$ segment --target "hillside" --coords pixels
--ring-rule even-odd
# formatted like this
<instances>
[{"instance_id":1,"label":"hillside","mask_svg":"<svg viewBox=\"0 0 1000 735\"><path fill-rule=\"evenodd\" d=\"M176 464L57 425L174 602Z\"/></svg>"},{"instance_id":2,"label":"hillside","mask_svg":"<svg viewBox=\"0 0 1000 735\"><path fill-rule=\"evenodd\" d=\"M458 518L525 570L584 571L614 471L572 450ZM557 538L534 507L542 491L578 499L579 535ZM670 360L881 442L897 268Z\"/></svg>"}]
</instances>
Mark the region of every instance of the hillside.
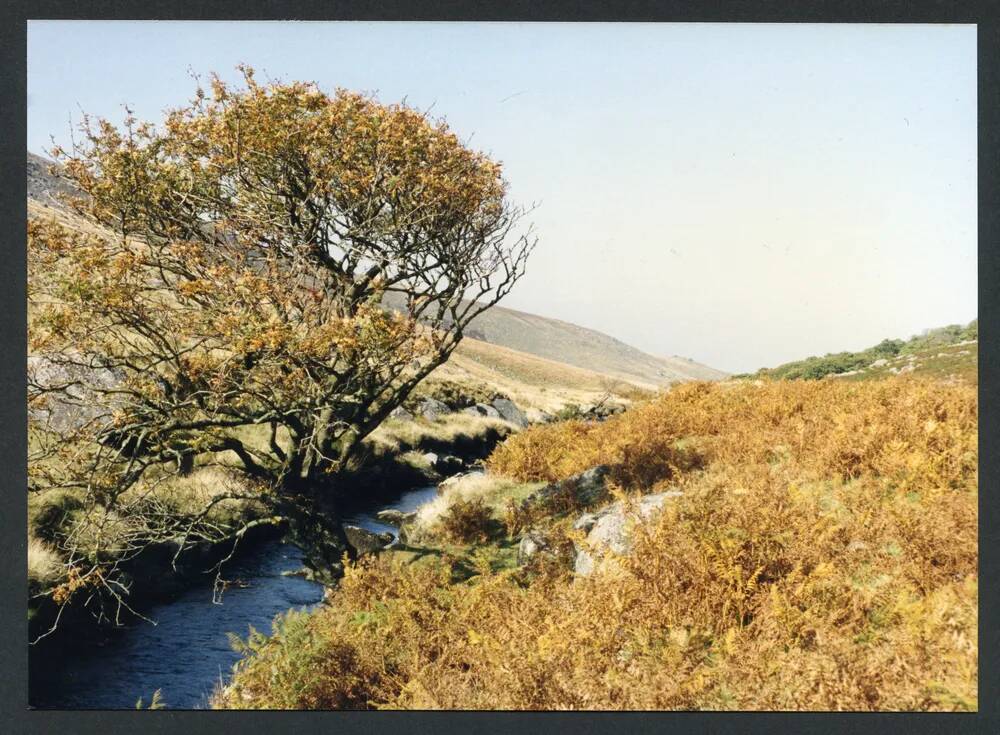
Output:
<instances>
[{"instance_id":1,"label":"hillside","mask_svg":"<svg viewBox=\"0 0 1000 735\"><path fill-rule=\"evenodd\" d=\"M800 379L812 380L826 378L854 380L877 379L909 373L953 381L978 383L978 319L966 325L955 324L925 331L906 340L887 339L874 346L858 352L831 353L821 357L815 356L783 364L773 368L763 368L755 373L736 376L737 378Z\"/></svg>"},{"instance_id":2,"label":"hillside","mask_svg":"<svg viewBox=\"0 0 1000 735\"><path fill-rule=\"evenodd\" d=\"M492 384L516 398L520 396L525 405L552 410L565 404L594 402L607 392L621 392L623 382L651 390L675 382L724 379L728 374L684 358L663 358L652 356L598 331L562 321L497 306L482 314L473 321L460 348L438 375L452 379L470 378ZM57 216L80 226L87 225L62 210L58 195L72 190L68 184L49 172L52 162L28 152L28 184L29 212L35 215Z\"/></svg>"},{"instance_id":3,"label":"hillside","mask_svg":"<svg viewBox=\"0 0 1000 735\"><path fill-rule=\"evenodd\" d=\"M622 380L652 387L693 380L718 380L728 377L726 373L681 357L662 358L650 355L603 333L563 321L500 307L496 307L475 318L467 335L482 341L608 375Z\"/></svg>"}]
</instances>

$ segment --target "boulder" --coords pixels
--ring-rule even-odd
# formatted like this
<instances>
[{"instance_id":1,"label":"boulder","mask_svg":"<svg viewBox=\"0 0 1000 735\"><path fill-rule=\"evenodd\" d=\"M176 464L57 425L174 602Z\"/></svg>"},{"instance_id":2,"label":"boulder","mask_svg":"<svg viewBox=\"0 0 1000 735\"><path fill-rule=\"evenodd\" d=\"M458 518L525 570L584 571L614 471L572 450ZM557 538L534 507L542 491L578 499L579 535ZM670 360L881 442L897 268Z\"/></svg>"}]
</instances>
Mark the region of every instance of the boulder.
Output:
<instances>
[{"instance_id":1,"label":"boulder","mask_svg":"<svg viewBox=\"0 0 1000 735\"><path fill-rule=\"evenodd\" d=\"M51 391L43 405L29 406L29 415L50 430L59 433L68 433L76 430L88 423L105 426L111 423L113 410L124 401L108 393L120 385L125 379L123 372L102 367L96 359L76 352L61 356L32 355L27 358L27 375L29 388Z\"/></svg>"},{"instance_id":2,"label":"boulder","mask_svg":"<svg viewBox=\"0 0 1000 735\"><path fill-rule=\"evenodd\" d=\"M541 424L548 423L554 420L554 416L547 412L534 408L530 408L525 411L526 417L531 424Z\"/></svg>"},{"instance_id":3,"label":"boulder","mask_svg":"<svg viewBox=\"0 0 1000 735\"><path fill-rule=\"evenodd\" d=\"M389 525L399 528L405 523L411 522L416 518L417 514L415 511L411 512L406 512L396 509L386 509L379 511L376 515L377 519Z\"/></svg>"},{"instance_id":4,"label":"boulder","mask_svg":"<svg viewBox=\"0 0 1000 735\"><path fill-rule=\"evenodd\" d=\"M377 533L357 526L345 525L344 530L348 543L358 556L374 553L390 545L395 539L394 534L387 532Z\"/></svg>"},{"instance_id":5,"label":"boulder","mask_svg":"<svg viewBox=\"0 0 1000 735\"><path fill-rule=\"evenodd\" d=\"M606 492L606 479L611 469L606 465L600 465L561 481L552 483L542 488L528 498L543 502L548 498L571 489L580 505L587 505L599 501Z\"/></svg>"},{"instance_id":6,"label":"boulder","mask_svg":"<svg viewBox=\"0 0 1000 735\"><path fill-rule=\"evenodd\" d=\"M439 400L427 396L420 404L418 410L421 416L430 421L433 421L442 416L452 412L452 410L446 404Z\"/></svg>"},{"instance_id":7,"label":"boulder","mask_svg":"<svg viewBox=\"0 0 1000 735\"><path fill-rule=\"evenodd\" d=\"M533 507L552 508L565 507L567 501L576 506L590 505L601 501L607 494L606 479L611 469L605 465L600 465L563 480L548 484L521 501L520 508L525 511L530 511Z\"/></svg>"},{"instance_id":8,"label":"boulder","mask_svg":"<svg viewBox=\"0 0 1000 735\"><path fill-rule=\"evenodd\" d=\"M468 414L478 416L490 418L501 418L499 411L490 405L478 403L474 405L466 408L463 411Z\"/></svg>"},{"instance_id":9,"label":"boulder","mask_svg":"<svg viewBox=\"0 0 1000 735\"><path fill-rule=\"evenodd\" d=\"M499 414L501 418L521 428L525 428L529 425L526 415L509 399L499 398L493 401L492 405Z\"/></svg>"},{"instance_id":10,"label":"boulder","mask_svg":"<svg viewBox=\"0 0 1000 735\"><path fill-rule=\"evenodd\" d=\"M432 464L432 467L435 471L444 476L448 476L456 474L460 472L464 469L464 462L459 458L452 455L439 456Z\"/></svg>"},{"instance_id":11,"label":"boulder","mask_svg":"<svg viewBox=\"0 0 1000 735\"><path fill-rule=\"evenodd\" d=\"M428 452L422 455L422 459L429 467L434 468L439 460L439 455L432 452Z\"/></svg>"},{"instance_id":12,"label":"boulder","mask_svg":"<svg viewBox=\"0 0 1000 735\"><path fill-rule=\"evenodd\" d=\"M414 415L410 412L401 406L400 406L392 410L389 415L389 419L395 419L405 421L410 421L414 420Z\"/></svg>"},{"instance_id":13,"label":"boulder","mask_svg":"<svg viewBox=\"0 0 1000 735\"><path fill-rule=\"evenodd\" d=\"M614 503L594 513L581 516L573 526L587 531L586 543L577 549L574 570L578 576L589 576L606 553L627 554L631 546L630 533L631 525L636 521L647 521L660 511L668 499L680 496L681 491L668 491L661 493L644 496L639 501L635 517L627 514L621 502Z\"/></svg>"},{"instance_id":14,"label":"boulder","mask_svg":"<svg viewBox=\"0 0 1000 735\"><path fill-rule=\"evenodd\" d=\"M518 548L517 559L518 564L523 565L531 558L541 551L548 548L548 544L544 535L537 531L532 530L525 533L522 537Z\"/></svg>"},{"instance_id":15,"label":"boulder","mask_svg":"<svg viewBox=\"0 0 1000 735\"><path fill-rule=\"evenodd\" d=\"M886 366L888 364L888 360L884 358L880 358L882 359L878 359L871 363L869 367L874 368L878 368Z\"/></svg>"}]
</instances>

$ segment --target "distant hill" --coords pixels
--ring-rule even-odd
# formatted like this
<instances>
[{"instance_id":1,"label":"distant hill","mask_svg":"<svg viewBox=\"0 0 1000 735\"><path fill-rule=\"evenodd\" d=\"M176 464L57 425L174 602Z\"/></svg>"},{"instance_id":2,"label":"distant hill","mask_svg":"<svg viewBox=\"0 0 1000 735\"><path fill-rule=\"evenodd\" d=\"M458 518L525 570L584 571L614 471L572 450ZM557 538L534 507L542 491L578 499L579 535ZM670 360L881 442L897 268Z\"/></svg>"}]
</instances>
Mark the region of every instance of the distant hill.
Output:
<instances>
[{"instance_id":1,"label":"distant hill","mask_svg":"<svg viewBox=\"0 0 1000 735\"><path fill-rule=\"evenodd\" d=\"M729 377L727 373L681 357L661 357L653 356L601 332L563 321L497 306L487 311L475 319L466 331L467 335L481 341L597 372L633 383L653 387L693 380L719 380Z\"/></svg>"},{"instance_id":2,"label":"distant hill","mask_svg":"<svg viewBox=\"0 0 1000 735\"><path fill-rule=\"evenodd\" d=\"M737 378L799 379L820 379L830 377L856 380L882 378L905 373L978 382L978 318L966 325L956 324L927 330L906 340L888 339L863 351L832 353L821 357L815 356L770 368L763 368L755 373L733 376Z\"/></svg>"},{"instance_id":3,"label":"distant hill","mask_svg":"<svg viewBox=\"0 0 1000 735\"><path fill-rule=\"evenodd\" d=\"M593 391L599 377L608 384L622 381L645 388L656 388L674 383L695 380L722 380L729 374L681 357L659 357L648 354L603 333L567 322L496 306L477 317L466 330L466 337L479 341L475 346L471 343L454 358L459 362L471 360L484 364L497 365L507 359L510 374L542 376L553 374L552 370L538 367L553 362L576 368L576 372L563 370L561 380L573 384L566 376L573 375L587 393ZM73 191L69 184L51 173L52 162L28 152L28 197L49 209L60 209L59 194ZM503 348L487 359L483 343ZM524 360L525 356L533 356L541 361ZM533 369L526 371L524 366L530 363Z\"/></svg>"},{"instance_id":4,"label":"distant hill","mask_svg":"<svg viewBox=\"0 0 1000 735\"><path fill-rule=\"evenodd\" d=\"M27 158L27 197L47 206L61 206L59 195L76 191L71 184L50 172L50 168L55 164L51 161L28 151Z\"/></svg>"}]
</instances>

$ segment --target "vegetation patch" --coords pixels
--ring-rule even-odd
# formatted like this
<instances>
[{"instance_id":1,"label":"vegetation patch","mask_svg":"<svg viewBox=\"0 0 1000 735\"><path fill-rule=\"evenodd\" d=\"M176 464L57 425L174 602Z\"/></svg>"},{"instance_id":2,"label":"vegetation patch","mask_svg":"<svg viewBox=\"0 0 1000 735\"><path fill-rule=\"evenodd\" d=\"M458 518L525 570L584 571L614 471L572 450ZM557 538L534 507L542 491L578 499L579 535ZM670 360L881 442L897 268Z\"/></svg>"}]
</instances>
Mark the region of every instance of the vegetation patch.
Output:
<instances>
[{"instance_id":1,"label":"vegetation patch","mask_svg":"<svg viewBox=\"0 0 1000 735\"><path fill-rule=\"evenodd\" d=\"M610 421L584 428L575 423L534 428L510 438L490 462L512 476L478 481L492 487L545 473L563 479L605 451L621 467L621 493L632 496L666 481L684 492L647 523L634 525L630 552L585 578L574 578L558 565L540 565L529 574L508 564L512 540L421 555L419 563L388 554L352 565L330 604L309 617L293 613L276 621L273 636L252 635L231 686L216 694L216 707L299 708L322 702L352 707L475 709L968 710L977 709L977 409L975 388L904 378L876 382L801 382L686 385ZM678 464L677 453L696 446L700 464ZM539 521L551 531L567 524L554 516ZM497 563L504 543L507 563Z\"/></svg>"},{"instance_id":2,"label":"vegetation patch","mask_svg":"<svg viewBox=\"0 0 1000 735\"><path fill-rule=\"evenodd\" d=\"M978 318L965 326L956 324L926 331L907 340L887 339L872 347L859 352L830 353L822 357L816 356L784 364L774 368L763 368L755 373L733 376L739 378L796 379L816 380L833 375L848 374L855 375L878 363L911 356L934 360L942 349L953 345L978 341ZM958 371L964 378L969 371L968 364L975 368L975 360L965 360ZM882 377L890 373L889 369L882 369ZM880 363L877 368L884 367Z\"/></svg>"}]
</instances>

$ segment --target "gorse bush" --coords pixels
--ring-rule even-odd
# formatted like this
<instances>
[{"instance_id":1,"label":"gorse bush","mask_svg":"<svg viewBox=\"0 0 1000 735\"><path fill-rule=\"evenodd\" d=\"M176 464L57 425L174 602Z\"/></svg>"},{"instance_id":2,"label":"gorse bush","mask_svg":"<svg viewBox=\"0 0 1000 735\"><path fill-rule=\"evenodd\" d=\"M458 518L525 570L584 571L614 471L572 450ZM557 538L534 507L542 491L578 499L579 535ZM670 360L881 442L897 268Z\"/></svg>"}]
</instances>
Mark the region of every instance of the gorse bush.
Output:
<instances>
[{"instance_id":1,"label":"gorse bush","mask_svg":"<svg viewBox=\"0 0 1000 735\"><path fill-rule=\"evenodd\" d=\"M684 492L632 533L631 552L577 579L555 564L529 573L483 569L465 583L454 584L448 563L399 565L388 555L352 566L329 605L310 617L294 616L276 624L276 636L256 639L228 689L216 698L219 707L363 706L390 708L548 709L965 710L977 708L977 413L975 389L896 378L880 384L796 383L685 386L603 424L536 427L510 439L492 458L493 467L521 477L565 477L598 458L615 462L621 477L637 478L632 490L667 482ZM687 452L700 460L687 466L677 460Z\"/></svg>"}]
</instances>

